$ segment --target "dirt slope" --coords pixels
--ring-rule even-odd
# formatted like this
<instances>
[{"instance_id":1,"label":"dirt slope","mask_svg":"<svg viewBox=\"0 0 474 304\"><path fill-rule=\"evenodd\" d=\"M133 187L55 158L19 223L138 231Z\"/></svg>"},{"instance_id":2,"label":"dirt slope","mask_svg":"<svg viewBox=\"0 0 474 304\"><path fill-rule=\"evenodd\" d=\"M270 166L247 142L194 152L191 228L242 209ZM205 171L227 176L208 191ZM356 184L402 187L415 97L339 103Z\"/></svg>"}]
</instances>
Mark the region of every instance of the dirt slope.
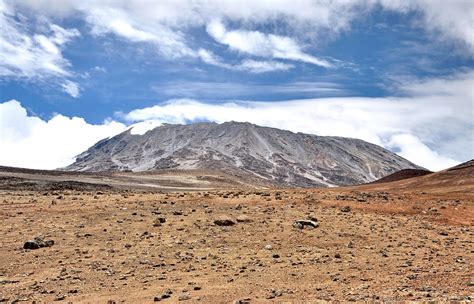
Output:
<instances>
[{"instance_id":1,"label":"dirt slope","mask_svg":"<svg viewBox=\"0 0 474 304\"><path fill-rule=\"evenodd\" d=\"M388 182L380 183L375 183L358 186L355 189L378 191L422 191L432 193L465 192L465 193L474 191L474 161L471 160L467 162L446 170L415 177Z\"/></svg>"},{"instance_id":2,"label":"dirt slope","mask_svg":"<svg viewBox=\"0 0 474 304\"><path fill-rule=\"evenodd\" d=\"M434 172L431 171L418 169L404 169L384 177L376 181L372 182L373 183L383 183L396 181L426 175Z\"/></svg>"}]
</instances>

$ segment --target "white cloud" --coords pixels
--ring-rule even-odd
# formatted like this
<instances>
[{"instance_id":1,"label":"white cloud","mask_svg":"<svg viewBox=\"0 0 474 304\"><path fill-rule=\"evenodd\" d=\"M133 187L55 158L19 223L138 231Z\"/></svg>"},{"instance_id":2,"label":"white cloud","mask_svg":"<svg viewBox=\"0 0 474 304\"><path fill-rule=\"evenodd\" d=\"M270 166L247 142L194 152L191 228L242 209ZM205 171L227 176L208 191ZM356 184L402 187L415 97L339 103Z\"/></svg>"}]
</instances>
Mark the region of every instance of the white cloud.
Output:
<instances>
[{"instance_id":1,"label":"white cloud","mask_svg":"<svg viewBox=\"0 0 474 304\"><path fill-rule=\"evenodd\" d=\"M436 171L451 167L457 165L459 162L447 157L440 155L435 151L431 150L428 146L423 143L419 138L412 134L398 134L391 136L390 141L386 145L393 148L399 150L398 154L401 156L409 159L413 162L417 164L429 164L428 168L432 170Z\"/></svg>"},{"instance_id":2,"label":"white cloud","mask_svg":"<svg viewBox=\"0 0 474 304\"><path fill-rule=\"evenodd\" d=\"M161 24L149 19L141 19L140 16L133 15L124 9L109 7L93 6L95 7L80 7L85 15L86 20L92 27L92 33L96 36L100 36L111 33L133 42L144 42L153 44L162 55L168 58L177 58L189 56L196 57L196 52L187 46L185 39L179 31L175 31Z\"/></svg>"},{"instance_id":3,"label":"white cloud","mask_svg":"<svg viewBox=\"0 0 474 304\"><path fill-rule=\"evenodd\" d=\"M242 61L240 65L236 67L241 70L248 71L254 73L261 73L277 71L285 71L290 69L294 67L293 65L286 63L275 61L260 61L247 59L247 60Z\"/></svg>"},{"instance_id":4,"label":"white cloud","mask_svg":"<svg viewBox=\"0 0 474 304\"><path fill-rule=\"evenodd\" d=\"M348 95L350 92L346 90L336 83L326 82L296 82L273 84L259 84L232 82L202 82L180 81L172 81L174 82L162 83L153 86L152 89L171 98L199 98L216 100L242 98L259 92L263 94L278 94L283 99L289 94L294 94L311 93L312 96L320 95L329 96L335 96Z\"/></svg>"},{"instance_id":5,"label":"white cloud","mask_svg":"<svg viewBox=\"0 0 474 304\"><path fill-rule=\"evenodd\" d=\"M202 61L208 64L232 70L247 71L253 73L262 73L278 71L285 71L290 69L294 67L293 65L281 62L275 61L260 61L247 59L238 64L233 64L225 63L222 59L215 55L210 51L203 49L198 49L198 55Z\"/></svg>"},{"instance_id":6,"label":"white cloud","mask_svg":"<svg viewBox=\"0 0 474 304\"><path fill-rule=\"evenodd\" d=\"M349 31L354 20L365 18L372 9L380 7L400 13L419 12L415 25L421 26L437 40L453 42L463 45L469 54L474 55L474 36L471 31L474 26L474 2L467 0L442 1L438 0L415 0L411 1L389 0L364 0L342 1L308 0L290 1L254 1L250 0L230 1L166 1L75 1L71 0L57 1L51 6L51 0L1 0L0 5L4 16L14 14L15 10L31 10L36 17L45 16L54 20L62 20L68 17L81 18L88 24L93 35L98 36L113 34L130 42L152 44L163 57L173 59L186 57L203 59L198 49L204 47L189 34L189 30L207 26L208 31L217 41L242 54L265 57L267 61L272 58L305 62L325 67L336 65L307 52L303 52L306 46L311 45L314 52L320 43L324 44L328 39L332 39L344 31ZM20 34L15 49L19 50L21 45L31 50L31 45L37 45L43 51L55 53L64 43L54 42L47 36L29 37L18 31L20 24L12 22L11 18L3 18L9 22L2 22L3 33L9 33L12 27ZM46 69L58 73L67 72L68 61L57 55L55 60L43 60ZM0 74L11 73L11 65L1 65ZM205 61L210 64L226 68L228 63ZM222 24L231 24L236 30L227 30ZM265 69L250 69L249 72L260 72ZM20 59L32 61L22 54ZM284 70L281 62L278 68L273 70ZM263 27L269 34L258 31ZM16 66L21 64L17 59ZM10 36L6 41L10 43Z\"/></svg>"},{"instance_id":7,"label":"white cloud","mask_svg":"<svg viewBox=\"0 0 474 304\"><path fill-rule=\"evenodd\" d=\"M225 63L218 57L210 51L201 48L201 49L198 50L198 55L200 59L204 62L208 64L225 68L230 69L234 68L233 67L232 65Z\"/></svg>"},{"instance_id":8,"label":"white cloud","mask_svg":"<svg viewBox=\"0 0 474 304\"><path fill-rule=\"evenodd\" d=\"M36 33L30 33L24 23L15 20L15 12L2 1L0 0L0 52L1 56L0 65L0 76L6 78L25 79L29 81L48 81L58 84L70 95L74 97L79 97L79 84L66 79L74 74L70 69L71 65L69 61L63 56L62 51L66 44L76 37L80 36L80 32L76 29L66 29L53 23L46 26L46 30Z\"/></svg>"},{"instance_id":9,"label":"white cloud","mask_svg":"<svg viewBox=\"0 0 474 304\"><path fill-rule=\"evenodd\" d=\"M62 51L63 46L81 33L76 29L65 29L55 24L51 24L45 33L30 34L23 24L14 20L14 12L3 2L0 6L0 52L2 56L0 63L0 76L7 77L41 78L54 77L64 77L72 75L69 70L70 62L62 56Z\"/></svg>"},{"instance_id":10,"label":"white cloud","mask_svg":"<svg viewBox=\"0 0 474 304\"><path fill-rule=\"evenodd\" d=\"M471 31L474 26L474 2L469 0L414 0L410 1L398 0L363 0L341 1L312 0L262 1L243 0L237 1L208 1L204 0L188 1L165 0L161 1L78 1L70 0L56 1L51 6L51 0L8 0L8 4L29 8L41 14L62 18L80 14L84 17L94 30L114 32L128 39L153 40L162 33L164 28L178 35L166 33L163 42L176 40L180 44L184 42L179 30L206 25L217 19L242 24L246 29L265 24L275 25L278 21L280 29L302 38L327 36L335 35L350 28L353 21L359 18L364 18L369 11L379 6L385 9L403 13L419 11L417 19L427 31L439 34L439 38L458 41L466 45L474 53L474 38Z\"/></svg>"},{"instance_id":11,"label":"white cloud","mask_svg":"<svg viewBox=\"0 0 474 304\"><path fill-rule=\"evenodd\" d=\"M0 165L44 169L53 169L65 166L73 162L74 157L101 139L117 134L125 129L125 125L114 121L107 121L99 125L88 124L84 119L77 117L68 118L62 115L57 115L47 121L32 116L28 116L25 108L16 100L0 103L0 140L1 144L0 155Z\"/></svg>"},{"instance_id":12,"label":"white cloud","mask_svg":"<svg viewBox=\"0 0 474 304\"><path fill-rule=\"evenodd\" d=\"M422 13L418 24L432 34L435 39L443 41L448 40L458 42L472 55L474 55L474 36L473 32L474 24L474 1L468 0L452 0L448 1L440 0L419 0L413 1L391 0L379 0L378 2L386 9L404 13L412 11L418 11Z\"/></svg>"},{"instance_id":13,"label":"white cloud","mask_svg":"<svg viewBox=\"0 0 474 304\"><path fill-rule=\"evenodd\" d=\"M328 68L333 65L327 61L310 55L303 52L298 44L292 38L270 34L266 34L256 31L250 31L236 30L228 31L220 21L214 20L207 25L207 33L220 43L228 46L232 49L240 52L256 56L266 57L299 61L309 63Z\"/></svg>"},{"instance_id":14,"label":"white cloud","mask_svg":"<svg viewBox=\"0 0 474 304\"><path fill-rule=\"evenodd\" d=\"M79 86L77 83L67 80L62 85L63 91L70 95L71 97L76 98L80 96L80 91Z\"/></svg>"}]
</instances>

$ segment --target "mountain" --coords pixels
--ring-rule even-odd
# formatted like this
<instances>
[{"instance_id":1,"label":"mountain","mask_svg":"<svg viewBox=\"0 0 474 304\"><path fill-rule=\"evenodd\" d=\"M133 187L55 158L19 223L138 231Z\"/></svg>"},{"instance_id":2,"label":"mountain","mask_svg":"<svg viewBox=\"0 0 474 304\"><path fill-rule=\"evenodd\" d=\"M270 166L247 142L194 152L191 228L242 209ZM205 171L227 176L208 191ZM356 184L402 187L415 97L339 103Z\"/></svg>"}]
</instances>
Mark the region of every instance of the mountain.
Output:
<instances>
[{"instance_id":1,"label":"mountain","mask_svg":"<svg viewBox=\"0 0 474 304\"><path fill-rule=\"evenodd\" d=\"M420 168L407 160L381 147L358 139L310 135L254 125L249 123L229 122L220 124L207 122L184 125L175 125L165 124L148 131L142 135L136 134L130 129L112 138L102 140L77 157L76 161L64 170L97 172L102 171L145 171L163 169L197 169L218 170L237 175L261 180L277 186L290 186L301 187L349 185L371 182L402 169L413 168Z\"/></svg>"}]
</instances>

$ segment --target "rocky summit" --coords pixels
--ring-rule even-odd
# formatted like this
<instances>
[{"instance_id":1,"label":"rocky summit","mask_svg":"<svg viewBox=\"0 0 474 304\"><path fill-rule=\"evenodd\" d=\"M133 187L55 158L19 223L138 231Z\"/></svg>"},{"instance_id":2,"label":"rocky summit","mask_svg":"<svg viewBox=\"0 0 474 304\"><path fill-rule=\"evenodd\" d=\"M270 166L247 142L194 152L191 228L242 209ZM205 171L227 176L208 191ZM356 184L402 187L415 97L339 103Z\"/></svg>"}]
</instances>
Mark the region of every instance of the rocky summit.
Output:
<instances>
[{"instance_id":1,"label":"rocky summit","mask_svg":"<svg viewBox=\"0 0 474 304\"><path fill-rule=\"evenodd\" d=\"M102 140L78 156L73 164L65 168L66 170L95 172L106 171L145 171L165 169L182 170L215 170L233 174L237 176L247 176L254 180L277 186L312 187L328 187L342 185L350 185L371 182L402 169L421 168L407 160L379 146L358 139L312 135L259 126L248 123L230 122L220 124L207 122L184 125L175 125L165 124L141 134L136 134L132 128L114 137Z\"/></svg>"}]
</instances>

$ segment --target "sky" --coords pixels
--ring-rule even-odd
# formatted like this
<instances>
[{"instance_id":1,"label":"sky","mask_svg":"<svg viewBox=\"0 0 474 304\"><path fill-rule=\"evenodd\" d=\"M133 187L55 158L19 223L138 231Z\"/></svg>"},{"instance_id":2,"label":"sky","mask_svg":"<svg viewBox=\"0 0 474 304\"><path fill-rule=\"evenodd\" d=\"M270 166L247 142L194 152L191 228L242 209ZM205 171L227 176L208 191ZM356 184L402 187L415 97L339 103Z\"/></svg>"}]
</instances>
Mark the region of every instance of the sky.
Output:
<instances>
[{"instance_id":1,"label":"sky","mask_svg":"<svg viewBox=\"0 0 474 304\"><path fill-rule=\"evenodd\" d=\"M474 0L349 0L341 1L311 0L209 1L35 0L0 0L0 165L45 169L60 168L72 163L77 155L101 139L113 136L133 126L132 131L138 134L163 123L186 124L199 121L246 121L260 125L313 134L359 138L384 147L429 170L441 170L474 158Z\"/></svg>"}]
</instances>

